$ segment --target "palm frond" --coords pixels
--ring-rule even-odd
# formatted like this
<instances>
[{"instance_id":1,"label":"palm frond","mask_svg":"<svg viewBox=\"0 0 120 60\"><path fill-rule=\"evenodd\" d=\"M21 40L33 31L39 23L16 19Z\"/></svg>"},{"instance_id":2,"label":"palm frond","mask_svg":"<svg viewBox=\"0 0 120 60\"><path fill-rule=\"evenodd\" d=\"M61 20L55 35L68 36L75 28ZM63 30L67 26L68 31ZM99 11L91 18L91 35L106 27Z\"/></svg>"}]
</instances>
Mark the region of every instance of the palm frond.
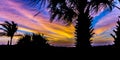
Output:
<instances>
[{"instance_id":1,"label":"palm frond","mask_svg":"<svg viewBox=\"0 0 120 60\"><path fill-rule=\"evenodd\" d=\"M5 20L5 24L10 25L12 25L10 22L6 21Z\"/></svg>"},{"instance_id":2,"label":"palm frond","mask_svg":"<svg viewBox=\"0 0 120 60\"><path fill-rule=\"evenodd\" d=\"M113 0L91 0L89 4L91 7L90 9L94 11L94 12L98 12L100 8L100 7L107 8L105 7L110 7L111 11L112 10L112 6Z\"/></svg>"},{"instance_id":3,"label":"palm frond","mask_svg":"<svg viewBox=\"0 0 120 60\"><path fill-rule=\"evenodd\" d=\"M118 20L117 22L116 29L113 30L114 34L115 35L111 34L111 35L114 39L115 47L120 47L120 21ZM119 16L119 18L120 18L120 17Z\"/></svg>"},{"instance_id":4,"label":"palm frond","mask_svg":"<svg viewBox=\"0 0 120 60\"><path fill-rule=\"evenodd\" d=\"M46 2L50 0L29 0L30 4L33 6L35 6L39 4L40 9L41 8L45 6L47 4L48 3Z\"/></svg>"},{"instance_id":5,"label":"palm frond","mask_svg":"<svg viewBox=\"0 0 120 60\"><path fill-rule=\"evenodd\" d=\"M12 21L12 22L5 21L5 23L1 25L3 28L0 28L2 30L7 33L8 36L13 36L16 31L17 31L18 27L18 25Z\"/></svg>"},{"instance_id":6,"label":"palm frond","mask_svg":"<svg viewBox=\"0 0 120 60\"><path fill-rule=\"evenodd\" d=\"M115 35L111 34L110 34L114 39L115 40L116 39Z\"/></svg>"},{"instance_id":7,"label":"palm frond","mask_svg":"<svg viewBox=\"0 0 120 60\"><path fill-rule=\"evenodd\" d=\"M3 30L4 32L8 32L6 29L2 28L0 28L0 30Z\"/></svg>"}]
</instances>

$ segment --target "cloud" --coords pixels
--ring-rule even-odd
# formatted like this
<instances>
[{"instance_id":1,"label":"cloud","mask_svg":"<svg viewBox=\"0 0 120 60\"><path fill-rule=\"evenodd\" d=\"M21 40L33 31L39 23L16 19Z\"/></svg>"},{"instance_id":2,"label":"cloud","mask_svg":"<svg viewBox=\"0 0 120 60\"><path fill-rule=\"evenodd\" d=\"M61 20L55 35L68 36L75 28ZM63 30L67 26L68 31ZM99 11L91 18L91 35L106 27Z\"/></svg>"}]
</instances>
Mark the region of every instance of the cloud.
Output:
<instances>
[{"instance_id":1,"label":"cloud","mask_svg":"<svg viewBox=\"0 0 120 60\"><path fill-rule=\"evenodd\" d=\"M28 32L41 33L45 34L45 35L47 38L48 39L51 41L61 41L59 40L60 38L62 42L63 40L63 42L67 40L70 41L71 41L70 39L74 40L74 33L73 31L75 30L73 25L69 26L66 26L59 23L58 22L52 23L49 22L49 18L44 15L40 13L38 16L34 17L34 15L35 15L37 11L34 10L36 9L30 8L28 7L30 6L27 6L21 3L23 1L19 2L15 0L10 1L12 0L0 0L0 1L5 3L2 5L4 6L0 7L0 18L1 18L0 22L3 22L4 20L11 21L15 21L19 26L19 30L28 31ZM3 3L0 4L1 5Z\"/></svg>"},{"instance_id":2,"label":"cloud","mask_svg":"<svg viewBox=\"0 0 120 60\"><path fill-rule=\"evenodd\" d=\"M104 31L102 31L100 32L106 31L111 28L115 26L116 25L116 21L118 21L118 16L120 16L120 10L116 8L114 8L113 11L108 14L100 19L100 21L96 24L95 29L100 29ZM104 29L105 29L106 30L104 30Z\"/></svg>"},{"instance_id":3,"label":"cloud","mask_svg":"<svg viewBox=\"0 0 120 60\"><path fill-rule=\"evenodd\" d=\"M37 9L33 8L30 6L26 5L27 1L28 0L0 0L0 6L1 4L0 11L0 23L4 23L2 22L6 20L11 21L15 21L19 26L19 30L21 31L25 31L37 33L41 33L45 34L45 35L49 41L49 43L50 43L57 46L73 46L75 42L74 35L75 29L73 25L69 26L66 26L58 22L50 23L49 20L49 16L47 12L46 13L47 9L42 11L42 13L38 14L40 15L34 17L34 15L38 12ZM101 18L98 22L97 24L96 22L95 28L94 26L96 35L95 37L97 38L94 38L94 42L99 44L98 42L98 41L101 42L102 40L102 43L100 43L101 45L104 41L105 42L106 38L104 38L104 36L108 36L108 33L112 33L110 31L115 25L117 20L117 16L120 15L120 11L116 8L114 8L113 11L103 17L101 17ZM112 40L110 36L108 39L107 37L107 42L110 43L113 39ZM102 32L103 34L104 32L108 32L106 33L101 36Z\"/></svg>"},{"instance_id":4,"label":"cloud","mask_svg":"<svg viewBox=\"0 0 120 60\"><path fill-rule=\"evenodd\" d=\"M109 35L114 32L112 30L115 28L116 24L117 20L118 22L118 16L120 16L120 10L116 8L115 7L112 11L112 12L109 13L101 18L98 23L97 22L94 28L95 28L94 32L97 33L94 35L97 35L92 38L94 39L93 43L94 41L93 45L105 45L108 44L106 45L113 44L113 40L114 41L112 37ZM118 6L119 6L119 5L118 4Z\"/></svg>"}]
</instances>

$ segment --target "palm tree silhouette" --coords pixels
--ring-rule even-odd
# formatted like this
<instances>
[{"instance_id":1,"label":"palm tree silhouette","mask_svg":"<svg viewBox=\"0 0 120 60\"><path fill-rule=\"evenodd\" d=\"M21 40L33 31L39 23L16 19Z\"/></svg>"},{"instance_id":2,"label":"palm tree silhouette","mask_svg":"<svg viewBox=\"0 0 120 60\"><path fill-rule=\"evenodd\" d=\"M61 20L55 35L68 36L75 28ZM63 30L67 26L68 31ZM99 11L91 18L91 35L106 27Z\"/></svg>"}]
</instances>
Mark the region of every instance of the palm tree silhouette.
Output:
<instances>
[{"instance_id":1,"label":"palm tree silhouette","mask_svg":"<svg viewBox=\"0 0 120 60\"><path fill-rule=\"evenodd\" d=\"M94 17L91 17L90 13L93 12L95 13L99 11L100 7L108 7L108 6L112 9L111 5L113 0L88 0L90 1L86 0L32 0L32 3L35 4L39 3L41 8L42 5L43 7L43 3L45 6L45 3L48 4L48 8L50 9L51 16L50 20L53 21L55 20L62 21L69 25L70 24L74 21L76 20L77 21L76 25L75 29L76 27L76 38L77 36L76 42L77 40L76 44L76 47L91 47L90 39L93 35L94 34L93 31L94 30L91 23L92 23L92 18Z\"/></svg>"},{"instance_id":2,"label":"palm tree silhouette","mask_svg":"<svg viewBox=\"0 0 120 60\"><path fill-rule=\"evenodd\" d=\"M115 42L114 46L120 48L120 20L117 21L116 29L112 31L116 34L111 34L111 35L114 39L114 44ZM119 18L120 18L120 17L119 16Z\"/></svg>"},{"instance_id":3,"label":"palm tree silhouette","mask_svg":"<svg viewBox=\"0 0 120 60\"><path fill-rule=\"evenodd\" d=\"M8 43L8 45L12 45L12 40L14 35L18 28L18 26L15 22L11 21L12 22L5 21L4 24L2 24L0 25L4 28L0 28L0 29L4 31L7 35L8 36L10 37L10 43Z\"/></svg>"}]
</instances>

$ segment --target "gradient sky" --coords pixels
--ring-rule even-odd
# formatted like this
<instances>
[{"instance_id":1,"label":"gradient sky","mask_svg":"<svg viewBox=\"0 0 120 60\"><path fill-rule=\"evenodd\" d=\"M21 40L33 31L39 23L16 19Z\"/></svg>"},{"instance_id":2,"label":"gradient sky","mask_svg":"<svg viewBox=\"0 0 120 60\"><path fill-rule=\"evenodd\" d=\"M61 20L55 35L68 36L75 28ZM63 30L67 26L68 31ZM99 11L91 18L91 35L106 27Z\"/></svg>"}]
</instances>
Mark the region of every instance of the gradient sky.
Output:
<instances>
[{"instance_id":1,"label":"gradient sky","mask_svg":"<svg viewBox=\"0 0 120 60\"><path fill-rule=\"evenodd\" d=\"M49 41L49 42L51 45L60 46L73 46L75 42L74 35L74 31L75 29L73 25L67 26L66 26L59 22L55 22L51 23L49 21L49 15L47 11L47 9L41 9L41 11L39 15L35 17L34 16L38 11L39 13L39 8L36 7L34 8L27 4L28 2L28 0L0 0L0 23L2 23L7 20L8 21L14 21L19 25L19 29L17 33L21 34L27 32L41 33L45 34L45 35ZM97 14L97 15L94 19L93 25L95 29L94 33L95 32L96 33L92 39L93 39L93 44L91 45L104 45L113 44L113 39L110 35L111 32L112 34L112 31L115 27L116 22L118 19L119 14L120 16L120 10L119 10L116 8L115 8L111 11L108 9L106 9L99 14ZM10 40L6 37L7 38L1 37L0 36L1 40L0 38L0 44L6 44L7 40ZM14 43L16 43L18 39L19 38L14 38ZM118 6L120 6L118 2L114 3Z\"/></svg>"}]
</instances>

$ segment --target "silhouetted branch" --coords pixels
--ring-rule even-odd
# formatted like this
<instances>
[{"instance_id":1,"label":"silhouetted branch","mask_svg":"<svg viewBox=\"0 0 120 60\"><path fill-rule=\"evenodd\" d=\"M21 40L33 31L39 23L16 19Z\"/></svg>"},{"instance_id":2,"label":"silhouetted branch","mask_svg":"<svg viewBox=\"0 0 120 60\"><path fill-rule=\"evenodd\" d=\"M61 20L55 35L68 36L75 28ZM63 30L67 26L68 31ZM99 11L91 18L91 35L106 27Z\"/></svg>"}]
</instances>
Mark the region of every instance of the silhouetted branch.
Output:
<instances>
[{"instance_id":1,"label":"silhouetted branch","mask_svg":"<svg viewBox=\"0 0 120 60\"><path fill-rule=\"evenodd\" d=\"M116 39L115 35L111 34L110 35L115 39Z\"/></svg>"}]
</instances>

